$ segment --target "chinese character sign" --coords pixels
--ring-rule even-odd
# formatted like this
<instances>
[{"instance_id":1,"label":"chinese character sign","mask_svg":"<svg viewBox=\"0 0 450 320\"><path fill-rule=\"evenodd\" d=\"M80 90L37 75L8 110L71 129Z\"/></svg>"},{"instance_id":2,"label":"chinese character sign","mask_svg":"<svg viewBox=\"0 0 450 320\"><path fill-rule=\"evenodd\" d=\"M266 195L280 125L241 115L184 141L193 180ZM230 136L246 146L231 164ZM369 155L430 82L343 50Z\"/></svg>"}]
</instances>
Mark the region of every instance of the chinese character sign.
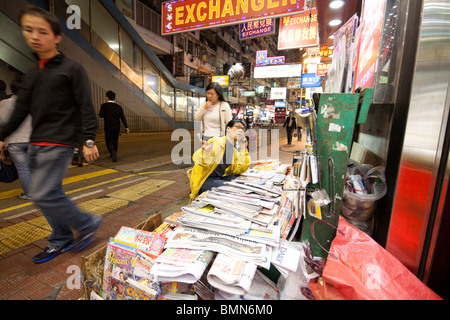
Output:
<instances>
[{"instance_id":1,"label":"chinese character sign","mask_svg":"<svg viewBox=\"0 0 450 320\"><path fill-rule=\"evenodd\" d=\"M253 21L242 23L239 26L239 34L240 40L248 39L273 34L275 33L275 18L268 18L268 19Z\"/></svg>"},{"instance_id":2,"label":"chinese character sign","mask_svg":"<svg viewBox=\"0 0 450 320\"><path fill-rule=\"evenodd\" d=\"M302 74L301 81L301 85L303 88L316 87L320 87L321 85L321 77L316 75L315 73L304 73L306 74Z\"/></svg>"},{"instance_id":3,"label":"chinese character sign","mask_svg":"<svg viewBox=\"0 0 450 320\"><path fill-rule=\"evenodd\" d=\"M332 63L321 63L317 65L317 76L322 76L326 75L326 74L330 68L331 64Z\"/></svg>"},{"instance_id":4,"label":"chinese character sign","mask_svg":"<svg viewBox=\"0 0 450 320\"><path fill-rule=\"evenodd\" d=\"M170 34L217 26L235 24L268 18L272 18L304 11L305 0L175 0L162 3L161 17L162 19L162 35Z\"/></svg>"},{"instance_id":5,"label":"chinese character sign","mask_svg":"<svg viewBox=\"0 0 450 320\"><path fill-rule=\"evenodd\" d=\"M267 57L267 50L261 50L256 52L256 66L263 66L275 64L280 64L285 63L285 56Z\"/></svg>"},{"instance_id":6,"label":"chinese character sign","mask_svg":"<svg viewBox=\"0 0 450 320\"><path fill-rule=\"evenodd\" d=\"M296 48L317 46L319 41L317 11L315 7L310 10L306 10L305 13L282 17L280 19L278 42L278 50L282 50Z\"/></svg>"}]
</instances>

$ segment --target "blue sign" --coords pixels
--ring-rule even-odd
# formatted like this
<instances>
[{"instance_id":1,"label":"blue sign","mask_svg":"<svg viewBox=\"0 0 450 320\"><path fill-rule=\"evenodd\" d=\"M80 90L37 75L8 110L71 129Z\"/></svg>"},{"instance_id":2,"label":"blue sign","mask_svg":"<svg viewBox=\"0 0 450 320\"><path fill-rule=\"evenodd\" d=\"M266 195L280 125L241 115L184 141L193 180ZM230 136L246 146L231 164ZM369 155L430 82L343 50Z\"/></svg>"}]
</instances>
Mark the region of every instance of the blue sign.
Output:
<instances>
[{"instance_id":1,"label":"blue sign","mask_svg":"<svg viewBox=\"0 0 450 320\"><path fill-rule=\"evenodd\" d=\"M239 27L239 36L240 40L270 35L271 34L275 34L275 18L268 18L261 20L241 23Z\"/></svg>"},{"instance_id":2,"label":"blue sign","mask_svg":"<svg viewBox=\"0 0 450 320\"><path fill-rule=\"evenodd\" d=\"M286 101L275 101L274 109L275 108L282 107L286 107Z\"/></svg>"},{"instance_id":3,"label":"blue sign","mask_svg":"<svg viewBox=\"0 0 450 320\"><path fill-rule=\"evenodd\" d=\"M321 85L321 76L318 76L314 73L305 73L307 74L302 74L301 81L301 87L303 88L316 87L320 87Z\"/></svg>"}]
</instances>

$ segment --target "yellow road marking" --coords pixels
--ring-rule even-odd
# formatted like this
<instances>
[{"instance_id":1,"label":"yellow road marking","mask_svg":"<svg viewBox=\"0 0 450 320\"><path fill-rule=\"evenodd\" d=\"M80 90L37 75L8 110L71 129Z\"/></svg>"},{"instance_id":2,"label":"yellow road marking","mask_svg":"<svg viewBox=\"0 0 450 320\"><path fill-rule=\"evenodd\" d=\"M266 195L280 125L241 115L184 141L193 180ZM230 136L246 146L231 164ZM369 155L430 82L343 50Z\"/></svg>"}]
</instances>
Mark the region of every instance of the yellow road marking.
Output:
<instances>
[{"instance_id":1,"label":"yellow road marking","mask_svg":"<svg viewBox=\"0 0 450 320\"><path fill-rule=\"evenodd\" d=\"M72 183L77 182L91 178L100 176L117 172L117 170L110 169L106 169L104 170L97 171L90 173L76 176L70 177L63 179L63 185L66 185ZM6 199L11 197L18 196L22 193L23 193L23 189L21 188L17 188L19 189L15 189L3 192L0 193L0 200Z\"/></svg>"},{"instance_id":2,"label":"yellow road marking","mask_svg":"<svg viewBox=\"0 0 450 320\"><path fill-rule=\"evenodd\" d=\"M144 182L110 193L107 195L78 204L79 209L94 215L103 215L116 209L130 205L130 202L135 201L139 199L174 183L176 181L164 180L157 180L149 179ZM0 255L10 251L21 247L48 236L51 234L51 229L44 216L33 219L4 228L0 230ZM124 177L117 179L123 179Z\"/></svg>"},{"instance_id":3,"label":"yellow road marking","mask_svg":"<svg viewBox=\"0 0 450 320\"><path fill-rule=\"evenodd\" d=\"M100 186L106 184L119 181L127 178L135 176L136 175L128 175L126 176L117 178L110 180L105 181L95 184L80 188L68 191L66 191L66 194L70 194L86 190L92 188ZM33 201L32 203L31 201L26 203L18 205L3 209L0 210L0 213L11 211L33 205Z\"/></svg>"}]
</instances>

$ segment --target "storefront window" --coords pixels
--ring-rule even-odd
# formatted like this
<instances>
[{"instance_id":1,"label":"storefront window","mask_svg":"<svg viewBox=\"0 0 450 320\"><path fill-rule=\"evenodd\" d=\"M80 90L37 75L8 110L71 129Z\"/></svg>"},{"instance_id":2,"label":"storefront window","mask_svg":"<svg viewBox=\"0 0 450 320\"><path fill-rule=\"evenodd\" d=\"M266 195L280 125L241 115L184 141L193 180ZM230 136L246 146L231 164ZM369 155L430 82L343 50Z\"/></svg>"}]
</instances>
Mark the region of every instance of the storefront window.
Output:
<instances>
[{"instance_id":1,"label":"storefront window","mask_svg":"<svg viewBox=\"0 0 450 320\"><path fill-rule=\"evenodd\" d=\"M200 99L199 95L194 93L191 97L190 95L188 98L189 107L188 112L188 121L194 121L193 117L200 106Z\"/></svg>"},{"instance_id":2,"label":"storefront window","mask_svg":"<svg viewBox=\"0 0 450 320\"><path fill-rule=\"evenodd\" d=\"M176 99L176 114L175 121L187 121L188 100L188 98L185 91L179 90L177 90Z\"/></svg>"},{"instance_id":3,"label":"storefront window","mask_svg":"<svg viewBox=\"0 0 450 320\"><path fill-rule=\"evenodd\" d=\"M161 77L161 108L167 113L172 116L174 116L174 88L171 86Z\"/></svg>"},{"instance_id":4,"label":"storefront window","mask_svg":"<svg viewBox=\"0 0 450 320\"><path fill-rule=\"evenodd\" d=\"M142 51L126 32L121 28L121 40L120 45L121 49L120 53L122 61L121 66L121 71L137 86L142 90Z\"/></svg>"},{"instance_id":5,"label":"storefront window","mask_svg":"<svg viewBox=\"0 0 450 320\"><path fill-rule=\"evenodd\" d=\"M92 27L93 31L92 38L92 45L106 58L118 68L119 68L119 53L120 55L118 28L118 24L110 14L103 7L99 1L92 1L91 5L92 16L96 18L92 20Z\"/></svg>"},{"instance_id":6,"label":"storefront window","mask_svg":"<svg viewBox=\"0 0 450 320\"><path fill-rule=\"evenodd\" d=\"M147 96L149 96L159 107L160 103L160 84L158 71L151 61L144 55L143 64L144 87L144 91Z\"/></svg>"}]
</instances>

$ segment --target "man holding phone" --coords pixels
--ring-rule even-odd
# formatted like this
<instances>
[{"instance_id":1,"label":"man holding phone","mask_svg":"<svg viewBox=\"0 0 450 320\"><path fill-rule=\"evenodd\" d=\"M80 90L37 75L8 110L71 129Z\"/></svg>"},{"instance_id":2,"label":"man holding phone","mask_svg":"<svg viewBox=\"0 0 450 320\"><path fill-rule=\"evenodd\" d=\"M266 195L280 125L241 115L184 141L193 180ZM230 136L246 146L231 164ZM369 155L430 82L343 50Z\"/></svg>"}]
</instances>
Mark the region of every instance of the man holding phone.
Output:
<instances>
[{"instance_id":1,"label":"man holding phone","mask_svg":"<svg viewBox=\"0 0 450 320\"><path fill-rule=\"evenodd\" d=\"M202 141L202 147L194 153L193 158L195 166L187 172L190 180L191 190L190 199L194 200L199 194L212 188L221 186L227 181L231 181L239 175L247 170L250 164L250 158L247 146L248 143L245 134L246 126L244 121L240 120L232 120L227 123L226 130L226 135L222 137L213 137L207 141ZM239 151L235 148L237 141L241 147Z\"/></svg>"}]
</instances>

